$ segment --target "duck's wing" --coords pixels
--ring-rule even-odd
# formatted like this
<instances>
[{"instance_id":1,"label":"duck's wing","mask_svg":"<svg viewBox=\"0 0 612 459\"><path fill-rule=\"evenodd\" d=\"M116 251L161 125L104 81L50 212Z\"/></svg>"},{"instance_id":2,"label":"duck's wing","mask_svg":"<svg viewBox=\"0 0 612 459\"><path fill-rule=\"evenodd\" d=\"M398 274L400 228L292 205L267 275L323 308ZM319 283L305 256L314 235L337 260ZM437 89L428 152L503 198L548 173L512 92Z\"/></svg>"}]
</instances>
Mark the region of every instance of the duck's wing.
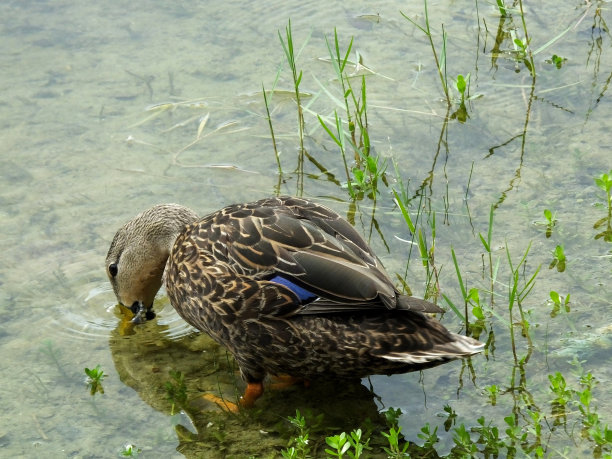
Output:
<instances>
[{"instance_id":1,"label":"duck's wing","mask_svg":"<svg viewBox=\"0 0 612 459\"><path fill-rule=\"evenodd\" d=\"M262 281L277 282L282 279L316 295L319 299L300 306L299 313L316 314L355 310L378 309L382 308L414 310L422 312L441 312L440 308L426 301L401 295L395 289L391 280L378 259L364 240L348 222L326 207L299 198L276 198L224 209L223 218L214 223L212 232L225 240L228 262L238 271ZM290 288L285 281L283 288Z\"/></svg>"}]
</instances>

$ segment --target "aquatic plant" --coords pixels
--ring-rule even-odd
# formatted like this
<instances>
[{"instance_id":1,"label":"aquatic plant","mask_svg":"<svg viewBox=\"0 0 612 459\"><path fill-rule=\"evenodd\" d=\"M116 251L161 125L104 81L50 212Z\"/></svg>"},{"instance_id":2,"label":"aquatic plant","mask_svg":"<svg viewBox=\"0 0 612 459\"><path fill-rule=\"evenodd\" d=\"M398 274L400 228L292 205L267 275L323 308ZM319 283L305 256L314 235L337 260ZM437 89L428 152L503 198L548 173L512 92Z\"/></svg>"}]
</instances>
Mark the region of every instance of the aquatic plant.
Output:
<instances>
[{"instance_id":1,"label":"aquatic plant","mask_svg":"<svg viewBox=\"0 0 612 459\"><path fill-rule=\"evenodd\" d=\"M304 459L308 456L310 451L309 442L309 430L306 424L306 420L301 414L299 410L296 410L296 415L293 417L288 417L288 420L293 427L297 430L297 436L293 437L289 444L288 448L282 450L281 453L285 459Z\"/></svg>"},{"instance_id":2,"label":"aquatic plant","mask_svg":"<svg viewBox=\"0 0 612 459\"><path fill-rule=\"evenodd\" d=\"M127 443L129 444L124 445L123 449L119 452L120 456L125 457L135 457L139 455L142 451L142 449L137 447L137 446Z\"/></svg>"},{"instance_id":3,"label":"aquatic plant","mask_svg":"<svg viewBox=\"0 0 612 459\"><path fill-rule=\"evenodd\" d=\"M552 250L553 259L550 264L549 269L556 268L558 272L564 272L566 267L566 257L564 251L563 245L557 245L553 251Z\"/></svg>"},{"instance_id":4,"label":"aquatic plant","mask_svg":"<svg viewBox=\"0 0 612 459\"><path fill-rule=\"evenodd\" d=\"M164 386L167 399L172 403L171 410L171 415L174 415L175 411L175 406L182 408L185 406L187 399L187 389L184 380L184 376L183 372L170 370L169 373L171 377L171 381L167 381Z\"/></svg>"},{"instance_id":5,"label":"aquatic plant","mask_svg":"<svg viewBox=\"0 0 612 459\"><path fill-rule=\"evenodd\" d=\"M354 90L351 79L346 73L346 69L353 43L352 37L344 53L340 51L341 47L336 29L334 29L334 40L332 45L326 36L326 44L336 79L340 85L348 132L347 134L344 128L344 123L336 108L334 112L334 117L331 121L326 117L317 114L318 121L340 150L347 179L346 185L350 195L353 199L357 198L359 193L365 194L375 201L379 180L383 179L386 168L386 161L381 161L379 157L372 154L371 150L367 111L367 88L365 75L361 75L359 92ZM352 148L355 163L355 167L349 167L347 160L347 142ZM324 91L333 99L328 89L319 83ZM362 58L358 54L358 61ZM348 170L352 171L352 177Z\"/></svg>"},{"instance_id":6,"label":"aquatic plant","mask_svg":"<svg viewBox=\"0 0 612 459\"><path fill-rule=\"evenodd\" d=\"M563 311L566 313L570 312L569 304L570 300L570 294L566 295L565 299L557 292L551 289L549 295L553 303L553 309L550 315L554 318L561 310L562 305L563 307Z\"/></svg>"},{"instance_id":7,"label":"aquatic plant","mask_svg":"<svg viewBox=\"0 0 612 459\"><path fill-rule=\"evenodd\" d=\"M551 55L551 59L546 61L547 62L553 64L557 69L561 69L563 65L567 60L567 58L559 56L555 54Z\"/></svg>"},{"instance_id":8,"label":"aquatic plant","mask_svg":"<svg viewBox=\"0 0 612 459\"><path fill-rule=\"evenodd\" d=\"M271 139L273 144L273 148L278 168L279 175L282 175L282 167L279 152L277 146L273 125L270 112L268 96L264 85L262 83L262 93L264 98L264 102L267 116L266 117L269 126ZM272 94L280 73L280 70L277 74L277 78L274 85L272 92Z\"/></svg>"},{"instance_id":9,"label":"aquatic plant","mask_svg":"<svg viewBox=\"0 0 612 459\"><path fill-rule=\"evenodd\" d=\"M606 196L605 200L607 208L607 216L597 221L594 225L594 229L604 229L594 237L597 239L602 239L607 242L612 242L612 193L611 195L612 187L612 169L607 173L605 173L598 177L595 177L595 182L598 187L606 193Z\"/></svg>"},{"instance_id":10,"label":"aquatic plant","mask_svg":"<svg viewBox=\"0 0 612 459\"><path fill-rule=\"evenodd\" d=\"M439 57L434 43L429 21L429 18L427 4L427 0L424 0L424 12L425 24L423 27L403 12L400 11L403 17L424 33L429 41L440 81L445 97L448 106L451 107L451 100L446 72L446 34L442 25L442 49Z\"/></svg>"},{"instance_id":11,"label":"aquatic plant","mask_svg":"<svg viewBox=\"0 0 612 459\"><path fill-rule=\"evenodd\" d=\"M87 376L87 385L90 389L90 392L92 396L99 392L100 394L104 394L104 390L102 384L102 382L106 375L104 373L99 364L94 368L90 369L85 367L84 371Z\"/></svg>"},{"instance_id":12,"label":"aquatic plant","mask_svg":"<svg viewBox=\"0 0 612 459\"><path fill-rule=\"evenodd\" d=\"M600 176L594 179L597 186L606 193L606 202L608 206L608 210L612 212L612 169L608 173L604 173Z\"/></svg>"},{"instance_id":13,"label":"aquatic plant","mask_svg":"<svg viewBox=\"0 0 612 459\"><path fill-rule=\"evenodd\" d=\"M325 449L325 452L332 457L343 458L345 453L352 459L360 458L366 449L370 449L368 445L369 439L362 443L362 432L360 428L353 430L348 436L344 431L338 435L330 436L326 437L326 442L332 449Z\"/></svg>"},{"instance_id":14,"label":"aquatic plant","mask_svg":"<svg viewBox=\"0 0 612 459\"><path fill-rule=\"evenodd\" d=\"M300 153L304 153L304 119L303 108L301 103L300 86L303 75L302 69L298 71L297 64L297 59L301 51L296 52L294 45L292 28L291 25L291 20L289 19L288 24L285 29L285 36L284 39L279 30L278 32L278 36L285 54L287 62L290 68L293 81L295 98L297 108L300 149ZM308 40L306 40L302 46L302 50L306 44Z\"/></svg>"},{"instance_id":15,"label":"aquatic plant","mask_svg":"<svg viewBox=\"0 0 612 459\"><path fill-rule=\"evenodd\" d=\"M546 238L550 238L555 227L557 223L556 215L552 211L548 209L544 209L543 214L545 218L545 221L536 221L535 224L537 225L541 225L545 226L545 234Z\"/></svg>"}]
</instances>

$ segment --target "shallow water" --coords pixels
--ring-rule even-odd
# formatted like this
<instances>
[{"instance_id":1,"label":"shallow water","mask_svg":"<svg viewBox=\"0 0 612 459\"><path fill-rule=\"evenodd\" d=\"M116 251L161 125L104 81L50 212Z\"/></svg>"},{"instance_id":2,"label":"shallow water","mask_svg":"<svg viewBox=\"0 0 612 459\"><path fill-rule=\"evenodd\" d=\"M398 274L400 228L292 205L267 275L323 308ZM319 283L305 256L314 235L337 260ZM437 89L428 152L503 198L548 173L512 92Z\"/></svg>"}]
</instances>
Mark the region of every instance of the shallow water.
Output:
<instances>
[{"instance_id":1,"label":"shallow water","mask_svg":"<svg viewBox=\"0 0 612 459\"><path fill-rule=\"evenodd\" d=\"M444 122L447 111L428 41L398 11L423 22L422 6L386 1L373 8L366 2L267 2L207 4L194 2L96 3L9 1L1 3L0 98L0 203L2 263L0 269L1 352L0 391L4 405L0 426L0 444L6 457L110 457L132 443L150 457L276 455L292 432L284 418L298 409L325 416L315 432L328 434L364 426L368 417L377 429L385 425L380 411L392 406L405 412L400 421L406 439L422 444L417 435L424 423L439 427L438 453L449 453L453 432L444 430L445 404L457 412L456 425L474 426L481 415L505 431L504 417L514 413L524 420L527 405L547 415L548 453L591 454L594 444L581 436L578 416L559 424L551 409L548 375L561 370L572 388L580 388L570 363L575 358L599 380L592 399L603 422L612 423L612 407L605 391L611 377L610 350L611 247L593 226L607 214L593 178L611 169L608 84L612 69L607 2L529 5L525 18L534 50L568 29L565 35L535 56L536 80L512 55L512 40L496 30L522 29L518 16L504 22L489 3L429 1L430 24L439 50L442 22L447 35L448 74L471 74L469 120ZM436 211L436 259L442 292L462 306L461 295L450 253L453 246L467 287L488 288L481 274L487 261L478 234L487 234L490 205L496 205L491 254L499 266L493 312L488 312L484 340L493 335L486 354L418 373L346 383L315 382L313 387L266 393L255 409L234 417L200 396L208 392L234 399L244 387L224 350L183 323L161 292L156 307L158 319L141 327L130 327L117 306L104 274L104 257L116 228L136 213L157 202L181 202L203 214L234 202L253 200L279 192L312 198L354 218L356 228L368 238L390 272L402 275L411 252L408 281L415 295L423 296L426 278L416 248L408 252L410 235L385 185L375 203L366 197L351 208L340 155L311 113L306 113L306 148L316 161L305 161L303 180L295 173L284 173L280 186L260 87L272 88L279 65L283 65L277 89L291 90L291 82L277 34L291 19L297 47L310 37L298 61L304 72L302 88L313 112L329 116L336 107L321 85L340 97L327 56L325 36L332 38L334 26L344 46L351 38L367 69L350 69L367 75L370 133L376 153L387 160L390 185L400 187L391 163L395 161L414 208ZM535 286L523 302L529 312L531 345L515 329L516 357L512 352L507 301L508 268L505 243L516 265L531 242L524 280L541 265ZM295 106L289 93L278 91L270 104L284 171L294 171L298 148ZM166 395L171 370L183 372L191 408L176 412ZM103 395L90 396L83 370L100 364L106 375ZM554 315L549 291L571 296L571 311ZM564 245L568 268L562 273L548 267L556 245ZM543 209L555 211L558 222L549 239L545 235ZM440 319L452 331L462 331L461 321L450 311ZM485 388L494 384L501 390L493 406ZM559 69L546 62L554 54L568 58Z\"/></svg>"}]
</instances>

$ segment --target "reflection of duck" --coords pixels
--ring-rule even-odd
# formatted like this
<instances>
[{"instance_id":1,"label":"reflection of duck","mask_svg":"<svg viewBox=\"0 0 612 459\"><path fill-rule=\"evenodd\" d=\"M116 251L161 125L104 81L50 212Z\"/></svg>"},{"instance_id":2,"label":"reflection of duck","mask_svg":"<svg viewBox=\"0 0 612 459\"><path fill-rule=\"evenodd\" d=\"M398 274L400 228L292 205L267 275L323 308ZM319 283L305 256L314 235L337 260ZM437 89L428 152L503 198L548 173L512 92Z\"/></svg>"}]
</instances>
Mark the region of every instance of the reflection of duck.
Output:
<instances>
[{"instance_id":1,"label":"reflection of duck","mask_svg":"<svg viewBox=\"0 0 612 459\"><path fill-rule=\"evenodd\" d=\"M371 374L390 374L418 370L482 351L482 344L471 338L449 332L437 321L421 313L442 311L432 303L399 294L376 256L350 224L328 208L299 198L283 197L230 206L200 219L190 209L174 204L156 206L140 214L121 228L115 236L106 259L107 272L119 302L133 309L137 323L153 316L152 303L165 271L167 292L173 306L187 322L208 334L232 352L248 385L243 400L244 405L251 405L263 392L262 382L266 374L311 378L321 375L359 377Z\"/></svg>"},{"instance_id":2,"label":"reflection of duck","mask_svg":"<svg viewBox=\"0 0 612 459\"><path fill-rule=\"evenodd\" d=\"M296 386L285 390L275 391L274 397L264 398L257 403L256 409L246 410L237 415L229 413L209 400L212 393L235 401L240 383L235 373L233 359L226 357L226 351L205 334L193 334L170 339L165 326L154 320L145 327L131 325L123 307L114 310L120 321L110 335L109 344L115 368L122 382L133 389L152 408L168 415L174 413L171 423L147 424L147 432L132 432L134 441L144 437L154 450L168 457L175 446L182 456L189 458L261 457L277 457L280 449L285 447L296 434L286 417L294 416L297 408L305 415L310 431L309 444L313 452L326 448L325 435L333 430L349 432L358 425L378 431L386 428L385 418L380 414L372 392L362 384L360 379L342 380L342 391L337 393L338 381L331 379L314 380L307 391ZM185 400L175 404L168 385L180 386L172 374L180 374L185 390ZM126 415L126 420L133 426L143 426L142 408L137 407ZM170 434L173 428L176 436Z\"/></svg>"}]
</instances>

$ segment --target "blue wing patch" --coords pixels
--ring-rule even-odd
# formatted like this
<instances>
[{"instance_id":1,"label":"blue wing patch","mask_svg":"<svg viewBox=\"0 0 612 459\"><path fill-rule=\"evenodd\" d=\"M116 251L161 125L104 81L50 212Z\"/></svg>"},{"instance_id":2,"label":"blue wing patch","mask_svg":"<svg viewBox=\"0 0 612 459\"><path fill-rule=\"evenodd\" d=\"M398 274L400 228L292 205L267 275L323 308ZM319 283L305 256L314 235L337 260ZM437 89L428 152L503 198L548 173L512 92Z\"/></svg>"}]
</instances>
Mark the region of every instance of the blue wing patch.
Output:
<instances>
[{"instance_id":1,"label":"blue wing patch","mask_svg":"<svg viewBox=\"0 0 612 459\"><path fill-rule=\"evenodd\" d=\"M277 275L268 280L282 285L288 288L299 298L302 303L308 303L319 297L315 294L305 289L291 281L281 276Z\"/></svg>"}]
</instances>

